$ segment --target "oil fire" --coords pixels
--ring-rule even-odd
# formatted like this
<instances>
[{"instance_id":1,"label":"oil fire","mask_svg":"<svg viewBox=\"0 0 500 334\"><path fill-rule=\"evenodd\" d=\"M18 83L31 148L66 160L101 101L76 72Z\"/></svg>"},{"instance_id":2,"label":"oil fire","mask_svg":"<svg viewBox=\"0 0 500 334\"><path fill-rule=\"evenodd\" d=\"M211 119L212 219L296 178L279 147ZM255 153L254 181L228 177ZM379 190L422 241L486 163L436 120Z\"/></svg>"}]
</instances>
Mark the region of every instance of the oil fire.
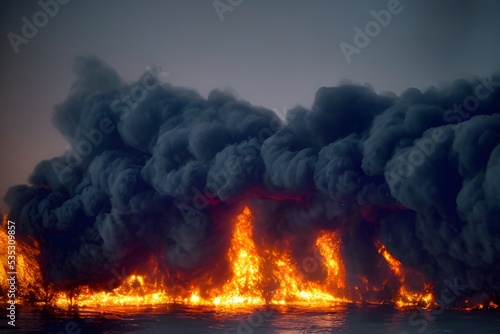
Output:
<instances>
[{"instance_id":1,"label":"oil fire","mask_svg":"<svg viewBox=\"0 0 500 334\"><path fill-rule=\"evenodd\" d=\"M427 308L433 304L434 300L433 294L430 291L430 286L426 284L425 287L426 292L423 293L412 291L405 284L405 271L400 261L399 261L391 255L383 244L377 242L378 251L383 257L385 259L391 270L397 277L401 285L396 296L395 300L393 300L396 306L401 308L411 306L423 306Z\"/></svg>"},{"instance_id":2,"label":"oil fire","mask_svg":"<svg viewBox=\"0 0 500 334\"><path fill-rule=\"evenodd\" d=\"M231 240L231 244L227 254L227 258L231 271L231 276L219 290L215 287L211 287L203 291L196 286L176 294L168 293L167 288L151 282L145 277L137 275L132 275L118 288L110 292L100 291L94 292L88 287L83 287L72 301L66 294L61 294L56 304L60 306L67 306L73 303L83 306L95 305L99 306L134 305L148 305L172 303L181 303L191 305L208 305L224 308L259 306L268 304L283 305L293 305L302 304L312 306L319 306L333 303L350 302L347 298L334 294L333 291L338 291L345 286L344 271L339 253L340 249L340 241L334 232L321 232L316 242L319 252L324 258L324 262L327 272L327 277L322 284L315 282L309 282L299 270L289 254L275 250L265 250L266 257L260 256L253 238L252 216L249 208L245 207L242 213L236 217ZM272 268L270 275L264 275L265 266ZM276 286L271 293L266 293L266 287ZM208 277L204 281L211 281Z\"/></svg>"},{"instance_id":3,"label":"oil fire","mask_svg":"<svg viewBox=\"0 0 500 334\"><path fill-rule=\"evenodd\" d=\"M120 286L110 291L95 291L87 286L80 287L77 291L69 291L56 292L50 285L44 284L39 262L39 246L36 242L16 240L17 254L17 269L21 302L33 300L37 302L51 302L59 307L86 306L103 307L129 305L153 305L177 303L188 305L205 305L227 309L236 309L266 305L304 305L310 307L322 307L339 303L357 303L361 300L351 293L341 255L341 239L336 231L320 231L316 237L315 246L321 260L315 270L323 270L320 279L310 279L288 250L269 247L259 251L254 239L252 212L246 207L235 219L230 244L226 257L230 274L222 286L214 286L210 273L200 279L206 284L193 285L179 289L170 287L161 279L133 274L124 280ZM402 264L390 254L382 243L376 242L376 246L380 255L397 279L398 285L394 287L392 303L399 308L414 306L433 307L434 299L429 285L425 285L423 291L414 291L406 285L405 276L406 271ZM4 216L4 229L0 233L0 247L6 250L8 238L5 227L8 216ZM0 286L3 290L7 284L6 267L0 276ZM371 286L368 279L363 277L367 292ZM0 258L4 266L8 262L2 251ZM371 290L378 291L382 288L374 286ZM377 304L381 301L369 301Z\"/></svg>"},{"instance_id":4,"label":"oil fire","mask_svg":"<svg viewBox=\"0 0 500 334\"><path fill-rule=\"evenodd\" d=\"M51 286L44 286L43 278L38 259L40 254L38 242L31 240L24 241L19 239L14 235L15 245L14 253L10 251L10 255L15 259L16 284L16 302L19 300L34 300L49 301L53 296L53 290ZM3 270L0 270L0 291L2 294L0 298L6 298L7 296L8 284L7 280L9 276L8 273L14 271L8 268L9 258L8 246L9 236L7 232L8 216L4 214L0 234L0 259Z\"/></svg>"}]
</instances>

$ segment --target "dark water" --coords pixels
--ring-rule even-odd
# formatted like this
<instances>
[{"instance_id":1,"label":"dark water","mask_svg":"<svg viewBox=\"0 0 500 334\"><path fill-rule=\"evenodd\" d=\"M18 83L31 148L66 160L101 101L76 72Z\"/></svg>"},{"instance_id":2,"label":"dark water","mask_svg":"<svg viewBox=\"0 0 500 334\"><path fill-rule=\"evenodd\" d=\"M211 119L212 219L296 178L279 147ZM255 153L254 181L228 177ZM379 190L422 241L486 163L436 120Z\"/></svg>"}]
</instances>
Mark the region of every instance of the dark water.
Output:
<instances>
[{"instance_id":1,"label":"dark water","mask_svg":"<svg viewBox=\"0 0 500 334\"><path fill-rule=\"evenodd\" d=\"M175 306L164 306L152 308L119 308L105 312L98 310L80 310L78 314L72 313L49 314L43 312L18 309L15 329L7 325L5 317L1 326L2 333L50 333L55 334L116 333L190 333L197 334L206 333L239 334L262 333L356 333L364 334L379 333L395 334L430 333L470 334L483 333L500 333L500 312L491 310L464 311L444 310L440 315L416 310L399 311L386 306L358 306L348 305L319 310L292 307L267 309L261 308L238 313L221 311L210 308L190 308Z\"/></svg>"}]
</instances>

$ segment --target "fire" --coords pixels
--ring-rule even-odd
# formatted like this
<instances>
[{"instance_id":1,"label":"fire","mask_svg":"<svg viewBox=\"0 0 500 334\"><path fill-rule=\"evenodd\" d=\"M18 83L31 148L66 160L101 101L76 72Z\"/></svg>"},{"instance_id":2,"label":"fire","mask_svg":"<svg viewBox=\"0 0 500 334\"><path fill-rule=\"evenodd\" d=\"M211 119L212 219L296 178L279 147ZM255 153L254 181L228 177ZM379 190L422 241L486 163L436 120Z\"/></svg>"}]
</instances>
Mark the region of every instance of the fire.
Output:
<instances>
[{"instance_id":1,"label":"fire","mask_svg":"<svg viewBox=\"0 0 500 334\"><path fill-rule=\"evenodd\" d=\"M249 208L245 207L242 213L237 217L230 248L228 254L229 263L231 264L233 276L224 286L222 290L222 295L214 298L214 305L253 304L262 305L266 301L261 297L260 289L263 279L261 271L261 259L258 255L256 246L253 240L252 223L252 216Z\"/></svg>"},{"instance_id":2,"label":"fire","mask_svg":"<svg viewBox=\"0 0 500 334\"><path fill-rule=\"evenodd\" d=\"M397 307L419 306L430 307L434 301L434 297L430 290L430 286L426 284L424 292L416 291L412 291L405 285L405 271L400 261L399 261L390 254L384 245L378 242L378 251L383 257L392 271L397 277L401 285L395 298L393 301Z\"/></svg>"},{"instance_id":3,"label":"fire","mask_svg":"<svg viewBox=\"0 0 500 334\"><path fill-rule=\"evenodd\" d=\"M327 304L351 301L344 296L345 279L344 270L340 256L340 241L334 232L321 231L315 243L321 258L321 263L314 262L317 266L316 271L321 264L326 271L326 278L320 281L315 281L307 280L303 271L297 270L297 266L290 255L276 250L269 252L270 258L274 260L274 264L273 275L280 286L274 293L272 303L277 304L299 303L306 304L310 306L319 306Z\"/></svg>"},{"instance_id":4,"label":"fire","mask_svg":"<svg viewBox=\"0 0 500 334\"><path fill-rule=\"evenodd\" d=\"M13 233L15 244L9 244L9 235L7 232L8 221L8 216L4 214L2 228L0 234L0 259L3 270L0 270L0 287L2 291L8 291L8 284L7 279L13 274L7 274L14 271L7 266L9 260L8 245L15 245L15 250L10 255L15 257L16 296L17 301L27 300L38 301L36 297L41 300L45 300L50 297L48 287L43 285L43 279L39 263L39 256L40 254L38 242L32 240L22 241ZM2 293L2 297L8 296L6 293Z\"/></svg>"},{"instance_id":5,"label":"fire","mask_svg":"<svg viewBox=\"0 0 500 334\"><path fill-rule=\"evenodd\" d=\"M404 281L404 274L402 268L402 264L390 254L387 250L385 246L380 243L379 244L378 251L384 258L387 262L393 272Z\"/></svg>"},{"instance_id":6,"label":"fire","mask_svg":"<svg viewBox=\"0 0 500 334\"><path fill-rule=\"evenodd\" d=\"M310 305L317 303L347 301L346 299L338 298L329 293L327 285L308 282L298 268L297 264L288 253L267 249L263 258L259 255L253 238L252 217L249 207L245 207L242 213L237 217L230 249L228 255L232 268L233 277L224 286L222 295L214 298L214 305L228 306L237 304L254 305L263 305L267 303L284 305L290 303L296 304L306 302ZM344 279L340 275L339 244L334 243L334 235L323 232L317 239L316 244L325 260L330 280L336 282ZM266 286L275 287L268 299L264 298ZM271 267L271 275L263 275L263 267ZM340 284L333 284L344 286L343 280Z\"/></svg>"},{"instance_id":7,"label":"fire","mask_svg":"<svg viewBox=\"0 0 500 334\"><path fill-rule=\"evenodd\" d=\"M83 287L72 301L63 293L56 303L60 306L68 306L71 302L81 305L149 305L171 303L182 303L190 305L208 305L225 308L256 306L271 304L283 305L304 304L311 306L319 306L342 302L350 302L342 293L346 285L344 270L340 256L340 240L334 232L323 231L319 234L315 244L322 259L321 264L326 272L326 278L320 281L309 281L289 253L275 249L266 249L263 256L259 255L253 236L253 218L249 208L245 207L242 213L236 217L229 249L227 255L231 275L221 288L213 287L203 292L199 286L193 286L175 294L168 293L167 288L138 275L132 275L119 287L110 292L93 291L88 287ZM271 268L268 274L264 268ZM271 286L271 292L265 292Z\"/></svg>"},{"instance_id":8,"label":"fire","mask_svg":"<svg viewBox=\"0 0 500 334\"><path fill-rule=\"evenodd\" d=\"M112 306L135 305L153 305L174 302L166 293L158 289L155 285L148 282L143 276L131 275L117 288L112 291L93 291L88 287L83 287L75 297L74 303L80 306ZM61 307L71 306L72 300L70 300L66 294L61 294L55 303Z\"/></svg>"},{"instance_id":9,"label":"fire","mask_svg":"<svg viewBox=\"0 0 500 334\"><path fill-rule=\"evenodd\" d=\"M392 303L399 308L420 306L427 307L434 307L434 299L429 285L424 285L422 289L411 288L405 278L416 276L391 254L381 242L374 242L382 261L386 264L395 279L391 280L387 279L383 286L372 285L367 277L359 277L364 285L364 289L357 286L351 291L342 257L342 241L337 231L319 231L314 242L311 246L315 254L304 259L297 260L292 255L290 247L264 246L257 246L253 231L253 217L249 208L245 207L241 214L235 217L229 247L226 254L227 274L223 283L217 286L211 272L201 274L198 281L185 282L182 287L170 285L157 269L151 275L139 275L135 273L124 279L118 287L109 291L95 290L85 285L71 291L56 292L44 283L39 260L40 248L37 242L16 240L18 288L24 292L19 294L21 302L36 295L36 301L50 301L52 296L54 304L60 307L102 307L142 305L159 305L175 303L209 306L228 310L267 305L299 305L317 308L339 303L358 303L363 293L372 293L370 297L386 291L384 286L390 286L392 291ZM0 247L7 250L8 236L6 230L7 216L5 216L2 231L0 231ZM7 269L0 274L0 286L4 289L7 285ZM7 263L6 252L0 252L0 259L4 265ZM485 307L498 308L497 304L491 303ZM307 261L312 267L304 265ZM373 300L375 304L381 300Z\"/></svg>"},{"instance_id":10,"label":"fire","mask_svg":"<svg viewBox=\"0 0 500 334\"><path fill-rule=\"evenodd\" d=\"M346 287L345 280L345 270L343 266L342 261L340 254L341 248L341 243L340 239L335 232L323 232L319 236L316 241L316 245L319 249L319 253L323 256L325 265L327 270L330 284L334 285L338 289L342 289Z\"/></svg>"}]
</instances>

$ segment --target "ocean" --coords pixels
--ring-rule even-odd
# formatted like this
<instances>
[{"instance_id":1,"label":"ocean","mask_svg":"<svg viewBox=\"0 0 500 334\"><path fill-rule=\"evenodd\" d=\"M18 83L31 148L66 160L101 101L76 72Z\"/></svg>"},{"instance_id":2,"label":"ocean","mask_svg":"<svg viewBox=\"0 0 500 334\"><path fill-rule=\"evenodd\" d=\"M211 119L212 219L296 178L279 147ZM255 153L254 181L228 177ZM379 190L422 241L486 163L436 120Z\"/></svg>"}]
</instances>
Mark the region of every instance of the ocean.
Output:
<instances>
[{"instance_id":1,"label":"ocean","mask_svg":"<svg viewBox=\"0 0 500 334\"><path fill-rule=\"evenodd\" d=\"M241 312L227 311L205 307L188 307L176 305L165 305L152 307L117 307L112 310L84 309L68 312L46 312L29 310L21 308L17 310L16 327L7 326L7 318L1 326L2 332L7 333L89 334L94 333L110 334L115 333L159 333L200 334L207 333L240 334L274 333L278 334L293 333L307 334L311 333L394 334L403 334L442 333L459 334L500 333L500 311L490 310L475 310L469 311L445 310L441 313L421 310L398 310L388 306L346 305L334 306L322 309L310 309L306 307L282 307L249 309Z\"/></svg>"}]
</instances>

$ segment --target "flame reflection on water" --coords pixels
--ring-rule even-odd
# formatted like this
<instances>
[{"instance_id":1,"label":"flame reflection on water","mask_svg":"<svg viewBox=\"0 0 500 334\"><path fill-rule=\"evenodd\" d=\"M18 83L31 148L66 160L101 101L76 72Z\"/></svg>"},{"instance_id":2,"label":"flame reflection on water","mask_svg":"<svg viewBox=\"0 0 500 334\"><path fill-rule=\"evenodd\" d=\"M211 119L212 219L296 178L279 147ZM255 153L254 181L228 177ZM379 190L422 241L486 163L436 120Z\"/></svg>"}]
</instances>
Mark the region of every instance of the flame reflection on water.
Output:
<instances>
[{"instance_id":1,"label":"flame reflection on water","mask_svg":"<svg viewBox=\"0 0 500 334\"><path fill-rule=\"evenodd\" d=\"M399 334L403 331L410 333L418 333L423 328L421 324L416 325L409 320L416 310L400 310L387 306L359 306L351 304L335 306L329 309L318 310L313 308L274 306L270 309L257 308L236 312L225 312L213 307L196 307L181 305L170 305L146 307L83 308L71 313L50 314L30 311L20 308L17 332L42 333L64 333L64 326L69 322L75 322L82 333L102 333L106 334L119 333L143 333L147 334L172 333L180 334L189 333L206 334L217 333L225 334L248 333L271 333L280 334L303 333L344 333L363 334L370 333ZM498 311L494 310L459 311L447 310L433 321L429 321L426 325L425 333L452 333L456 334L487 333L500 333L500 319ZM422 320L421 316L413 320Z\"/></svg>"}]
</instances>

